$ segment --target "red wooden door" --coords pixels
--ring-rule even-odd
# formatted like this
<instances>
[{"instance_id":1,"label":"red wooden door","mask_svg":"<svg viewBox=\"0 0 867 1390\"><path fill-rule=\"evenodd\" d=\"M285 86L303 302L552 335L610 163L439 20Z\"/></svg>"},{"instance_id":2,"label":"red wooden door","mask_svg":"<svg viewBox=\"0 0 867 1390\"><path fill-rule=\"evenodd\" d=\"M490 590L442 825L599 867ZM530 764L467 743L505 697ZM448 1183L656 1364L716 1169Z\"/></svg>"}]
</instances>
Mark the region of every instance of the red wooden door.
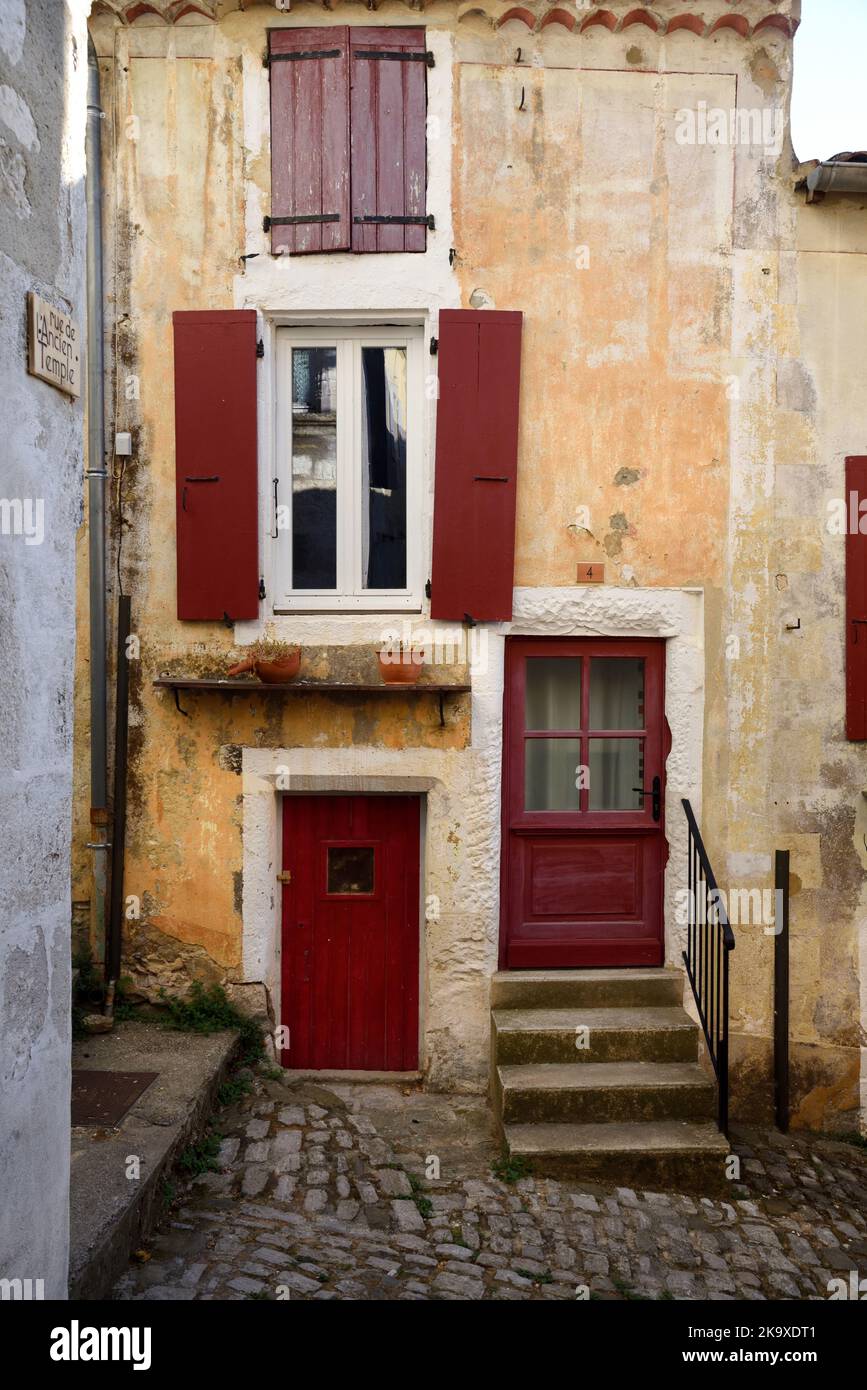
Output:
<instances>
[{"instance_id":1,"label":"red wooden door","mask_svg":"<svg viewBox=\"0 0 867 1390\"><path fill-rule=\"evenodd\" d=\"M414 1071L418 1063L419 879L419 800L408 796L287 796L283 801L283 868L290 881L284 882L282 924L282 1022L288 1029L288 1045L282 1051L282 1065L293 1068Z\"/></svg>"},{"instance_id":2,"label":"red wooden door","mask_svg":"<svg viewBox=\"0 0 867 1390\"><path fill-rule=\"evenodd\" d=\"M663 961L664 775L664 644L652 641L513 639L507 643L503 792L502 963L507 968L661 965Z\"/></svg>"}]
</instances>

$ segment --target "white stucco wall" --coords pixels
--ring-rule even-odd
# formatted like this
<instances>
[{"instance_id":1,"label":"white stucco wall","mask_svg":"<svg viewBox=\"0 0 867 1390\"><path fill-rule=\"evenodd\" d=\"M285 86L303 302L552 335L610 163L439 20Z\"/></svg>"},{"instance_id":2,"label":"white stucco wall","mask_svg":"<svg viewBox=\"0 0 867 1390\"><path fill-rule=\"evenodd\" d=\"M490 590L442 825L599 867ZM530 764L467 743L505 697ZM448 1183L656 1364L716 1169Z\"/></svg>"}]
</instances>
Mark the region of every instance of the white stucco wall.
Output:
<instances>
[{"instance_id":1,"label":"white stucco wall","mask_svg":"<svg viewBox=\"0 0 867 1390\"><path fill-rule=\"evenodd\" d=\"M33 289L84 323L84 136L87 53L84 0L4 0L0 10L0 399L4 403L0 495L42 507L44 534L16 534L10 525L0 537L0 822L3 832L0 884L0 1278L42 1280L47 1298L64 1298L67 1282L70 1089L70 859L72 691L74 643L74 539L82 498L82 405L26 373L26 293Z\"/></svg>"}]
</instances>

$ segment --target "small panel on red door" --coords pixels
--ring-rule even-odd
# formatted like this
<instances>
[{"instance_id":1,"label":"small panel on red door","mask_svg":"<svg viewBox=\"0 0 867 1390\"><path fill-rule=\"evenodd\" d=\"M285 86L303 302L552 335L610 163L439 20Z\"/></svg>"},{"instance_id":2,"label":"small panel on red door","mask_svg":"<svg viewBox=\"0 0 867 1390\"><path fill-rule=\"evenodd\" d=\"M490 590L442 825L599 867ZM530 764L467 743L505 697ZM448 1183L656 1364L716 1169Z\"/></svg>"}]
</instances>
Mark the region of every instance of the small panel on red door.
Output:
<instances>
[{"instance_id":1,"label":"small panel on red door","mask_svg":"<svg viewBox=\"0 0 867 1390\"><path fill-rule=\"evenodd\" d=\"M283 802L283 867L289 878L283 889L282 960L282 1022L288 1030L288 1043L281 1053L284 1067L326 1070L416 1070L418 1059L419 884L419 798L380 796L287 796Z\"/></svg>"},{"instance_id":2,"label":"small panel on red door","mask_svg":"<svg viewBox=\"0 0 867 1390\"><path fill-rule=\"evenodd\" d=\"M503 781L502 962L507 968L661 965L663 958L662 893L666 848L664 836L664 643L511 638L507 645Z\"/></svg>"}]
</instances>

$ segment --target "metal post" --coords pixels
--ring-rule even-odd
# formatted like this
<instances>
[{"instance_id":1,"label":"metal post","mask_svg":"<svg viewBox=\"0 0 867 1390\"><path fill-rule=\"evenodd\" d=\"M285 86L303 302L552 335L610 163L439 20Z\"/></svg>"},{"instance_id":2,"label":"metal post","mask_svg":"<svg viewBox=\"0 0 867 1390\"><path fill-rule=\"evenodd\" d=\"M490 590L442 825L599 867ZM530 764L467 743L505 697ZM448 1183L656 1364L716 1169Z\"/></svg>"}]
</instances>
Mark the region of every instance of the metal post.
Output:
<instances>
[{"instance_id":1,"label":"metal post","mask_svg":"<svg viewBox=\"0 0 867 1390\"><path fill-rule=\"evenodd\" d=\"M86 343L87 388L87 446L90 662L91 822L93 839L89 843L93 856L92 938L97 960L104 960L106 940L105 907L108 845L107 778L106 620L105 465L103 305L103 272L101 176L101 119L99 68L92 37L88 44L88 69L85 188L87 232L86 263L87 336Z\"/></svg>"},{"instance_id":2,"label":"metal post","mask_svg":"<svg viewBox=\"0 0 867 1390\"><path fill-rule=\"evenodd\" d=\"M790 851L777 850L775 854L775 890L774 983L774 1092L776 1125L783 1133L788 1132L790 1107L789 1049L789 923L790 871Z\"/></svg>"}]
</instances>

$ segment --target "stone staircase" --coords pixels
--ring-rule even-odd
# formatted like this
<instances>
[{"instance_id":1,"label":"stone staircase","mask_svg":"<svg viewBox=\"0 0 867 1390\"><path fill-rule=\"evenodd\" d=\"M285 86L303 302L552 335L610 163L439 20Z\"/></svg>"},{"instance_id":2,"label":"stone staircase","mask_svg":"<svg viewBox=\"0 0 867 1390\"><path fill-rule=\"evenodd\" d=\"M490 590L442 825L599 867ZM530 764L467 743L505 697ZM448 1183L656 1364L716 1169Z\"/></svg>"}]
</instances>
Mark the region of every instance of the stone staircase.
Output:
<instances>
[{"instance_id":1,"label":"stone staircase","mask_svg":"<svg viewBox=\"0 0 867 1390\"><path fill-rule=\"evenodd\" d=\"M731 1148L716 1126L716 1088L712 1073L698 1064L699 1029L682 1007L685 976L676 969L500 971L492 979L492 1071L495 1112L509 1153L529 1160L535 1174L655 1188L680 1187L711 1189L724 1181L724 1161ZM583 1035L588 1046L575 1046Z\"/></svg>"}]
</instances>

